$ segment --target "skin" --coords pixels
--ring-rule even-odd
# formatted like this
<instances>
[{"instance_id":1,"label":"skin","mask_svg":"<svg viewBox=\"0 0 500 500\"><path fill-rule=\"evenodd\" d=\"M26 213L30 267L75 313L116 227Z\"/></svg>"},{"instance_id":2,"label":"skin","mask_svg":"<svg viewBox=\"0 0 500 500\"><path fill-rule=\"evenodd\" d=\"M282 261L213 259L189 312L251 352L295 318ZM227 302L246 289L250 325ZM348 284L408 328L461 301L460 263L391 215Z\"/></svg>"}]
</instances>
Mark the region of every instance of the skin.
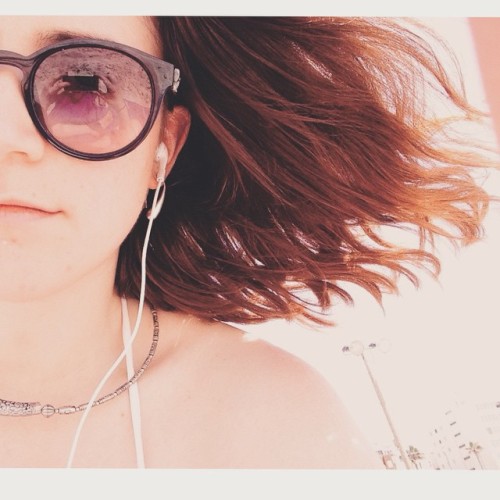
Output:
<instances>
[{"instance_id":1,"label":"skin","mask_svg":"<svg viewBox=\"0 0 500 500\"><path fill-rule=\"evenodd\" d=\"M71 158L53 148L37 133L23 103L17 70L0 65L0 398L18 401L38 401L55 405L78 404L87 401L101 378L122 350L120 300L112 288L119 246L139 216L148 190L156 187L154 152L162 140L169 151L168 172L185 140L189 126L189 112L177 106L171 114L163 110L150 134L136 150L119 159L96 163ZM261 341L247 341L243 333L225 324L205 322L184 314L159 311L160 341L154 361L139 382L146 467L255 468L379 468L379 463L328 384L302 361ZM150 21L142 18L0 17L0 48L28 55L41 47L40 36L68 30L99 38L108 38L160 56ZM81 414L64 416L15 418L0 417L0 467L64 467ZM84 426L74 462L75 467L136 467L128 394L123 395L93 410ZM10 217L2 217L1 200L10 197L28 199L54 213L45 219L13 222ZM154 322L146 309L133 349L137 368L149 351ZM119 366L104 388L106 394L126 381L125 366ZM129 299L129 312L133 326L138 304Z\"/></svg>"}]
</instances>

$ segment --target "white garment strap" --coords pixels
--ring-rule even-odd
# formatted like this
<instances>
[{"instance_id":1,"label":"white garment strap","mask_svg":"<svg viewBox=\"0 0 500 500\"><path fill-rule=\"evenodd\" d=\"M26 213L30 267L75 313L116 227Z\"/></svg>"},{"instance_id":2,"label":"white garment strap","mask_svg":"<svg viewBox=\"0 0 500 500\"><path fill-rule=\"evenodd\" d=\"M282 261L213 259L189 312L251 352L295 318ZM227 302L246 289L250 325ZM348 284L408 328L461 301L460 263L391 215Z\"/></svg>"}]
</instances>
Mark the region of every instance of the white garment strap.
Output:
<instances>
[{"instance_id":1,"label":"white garment strap","mask_svg":"<svg viewBox=\"0 0 500 500\"><path fill-rule=\"evenodd\" d=\"M139 394L138 391L138 383L130 385L128 392L130 405L136 455L137 468L145 468L144 452L143 448L142 431ZM123 296L121 300L122 308L122 333L124 346L126 346L131 336L131 330L126 299ZM127 375L129 380L134 376L133 351L132 345L126 352L126 359Z\"/></svg>"}]
</instances>

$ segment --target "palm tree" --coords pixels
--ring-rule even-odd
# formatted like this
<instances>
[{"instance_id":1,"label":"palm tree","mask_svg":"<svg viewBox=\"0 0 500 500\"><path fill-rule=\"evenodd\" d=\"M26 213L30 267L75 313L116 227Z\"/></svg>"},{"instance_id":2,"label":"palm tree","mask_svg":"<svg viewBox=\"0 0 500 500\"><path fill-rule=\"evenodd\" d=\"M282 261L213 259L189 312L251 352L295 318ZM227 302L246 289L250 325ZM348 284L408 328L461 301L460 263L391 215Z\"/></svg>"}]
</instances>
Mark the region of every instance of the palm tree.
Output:
<instances>
[{"instance_id":1,"label":"palm tree","mask_svg":"<svg viewBox=\"0 0 500 500\"><path fill-rule=\"evenodd\" d=\"M484 469L483 465L480 459L479 454L480 452L483 448L479 443L470 441L468 447L466 448L469 453L473 453L475 456L479 464L481 469Z\"/></svg>"},{"instance_id":2,"label":"palm tree","mask_svg":"<svg viewBox=\"0 0 500 500\"><path fill-rule=\"evenodd\" d=\"M407 454L411 462L412 462L416 469L417 469L421 468L418 462L424 458L424 456L415 446L411 445L410 445L407 451Z\"/></svg>"}]
</instances>

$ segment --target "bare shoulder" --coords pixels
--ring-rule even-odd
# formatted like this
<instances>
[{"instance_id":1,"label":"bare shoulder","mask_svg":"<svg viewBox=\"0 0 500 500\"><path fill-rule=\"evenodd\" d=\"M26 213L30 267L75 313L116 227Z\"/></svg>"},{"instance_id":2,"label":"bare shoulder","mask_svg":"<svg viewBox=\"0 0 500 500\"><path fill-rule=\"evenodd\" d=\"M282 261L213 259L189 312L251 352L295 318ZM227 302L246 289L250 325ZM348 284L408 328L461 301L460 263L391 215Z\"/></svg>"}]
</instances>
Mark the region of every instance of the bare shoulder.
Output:
<instances>
[{"instance_id":1,"label":"bare shoulder","mask_svg":"<svg viewBox=\"0 0 500 500\"><path fill-rule=\"evenodd\" d=\"M195 318L161 317L162 322L186 329L167 350L156 370L155 380L176 380L175 389L169 388L155 401L176 410L166 418L193 439L206 464L194 464L201 467L285 468L378 468L379 463L330 385L320 374L303 361L281 349L225 324L204 322ZM162 409L156 408L155 415L162 414ZM161 426L162 422L157 419L156 425Z\"/></svg>"}]
</instances>

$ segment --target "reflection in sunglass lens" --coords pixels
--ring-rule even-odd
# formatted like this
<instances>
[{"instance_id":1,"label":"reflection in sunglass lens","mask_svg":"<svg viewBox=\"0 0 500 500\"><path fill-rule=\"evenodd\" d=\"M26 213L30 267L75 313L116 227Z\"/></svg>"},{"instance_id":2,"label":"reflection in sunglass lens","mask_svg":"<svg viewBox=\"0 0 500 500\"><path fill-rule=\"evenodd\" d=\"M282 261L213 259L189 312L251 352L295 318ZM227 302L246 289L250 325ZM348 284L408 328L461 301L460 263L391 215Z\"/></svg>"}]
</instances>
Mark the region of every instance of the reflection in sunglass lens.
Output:
<instances>
[{"instance_id":1,"label":"reflection in sunglass lens","mask_svg":"<svg viewBox=\"0 0 500 500\"><path fill-rule=\"evenodd\" d=\"M142 131L148 119L152 106L152 94L150 78L140 63L128 56L110 49L94 47L75 47L65 49L50 55L37 67L34 79L33 91L38 118L52 136L63 145L79 152L90 154L100 154L116 151L130 144Z\"/></svg>"}]
</instances>

